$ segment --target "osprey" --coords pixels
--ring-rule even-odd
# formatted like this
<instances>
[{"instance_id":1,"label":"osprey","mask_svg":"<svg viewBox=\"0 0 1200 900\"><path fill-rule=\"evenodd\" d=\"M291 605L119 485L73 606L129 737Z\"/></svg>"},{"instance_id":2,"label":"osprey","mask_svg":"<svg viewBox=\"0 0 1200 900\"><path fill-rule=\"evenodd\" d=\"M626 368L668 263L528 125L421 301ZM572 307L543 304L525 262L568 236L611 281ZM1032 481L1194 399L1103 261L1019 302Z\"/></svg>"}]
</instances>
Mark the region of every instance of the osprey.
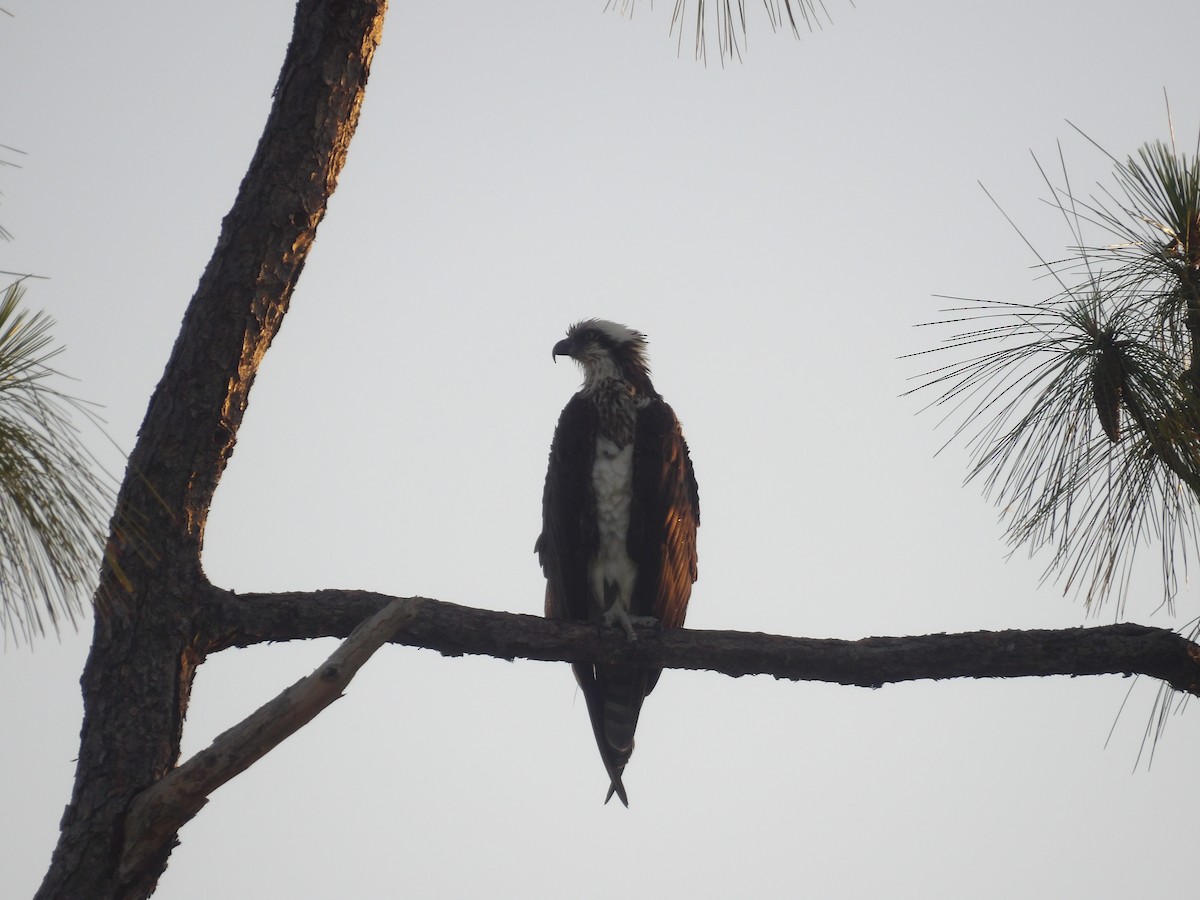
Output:
<instances>
[{"instance_id":1,"label":"osprey","mask_svg":"<svg viewBox=\"0 0 1200 900\"><path fill-rule=\"evenodd\" d=\"M696 533L700 518L697 485L678 419L651 384L643 334L622 325L594 318L571 326L565 339L553 346L552 357L571 356L583 369L584 383L561 413L552 442L543 499L543 529L535 545L546 580L545 613L548 618L602 623L622 627L631 642L637 639L632 625L657 623L666 628L682 627L697 568ZM662 672L623 665L573 664L573 671L583 693L598 747L611 783L605 803L615 794L628 807L622 774L633 750L634 733L642 704Z\"/></svg>"}]
</instances>

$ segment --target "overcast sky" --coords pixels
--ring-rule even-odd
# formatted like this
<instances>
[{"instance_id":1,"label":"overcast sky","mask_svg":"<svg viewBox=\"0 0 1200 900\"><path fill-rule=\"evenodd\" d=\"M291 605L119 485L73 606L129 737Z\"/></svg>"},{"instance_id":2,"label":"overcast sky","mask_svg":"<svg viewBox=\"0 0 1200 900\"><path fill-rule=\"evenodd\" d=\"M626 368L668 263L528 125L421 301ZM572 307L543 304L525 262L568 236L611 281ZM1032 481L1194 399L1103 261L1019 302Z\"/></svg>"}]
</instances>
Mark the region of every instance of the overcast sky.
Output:
<instances>
[{"instance_id":1,"label":"overcast sky","mask_svg":"<svg viewBox=\"0 0 1200 900\"><path fill-rule=\"evenodd\" d=\"M933 456L947 435L906 391L921 365L901 358L934 340L912 324L938 317L936 293L1034 302L1051 289L1034 278L1035 258L980 189L981 181L1048 258L1070 243L1029 153L1055 168L1059 142L1077 187L1109 179L1109 161L1066 123L1068 119L1119 159L1168 134L1163 88L1188 151L1200 130L1195 1L826 2L833 23L799 41L771 33L764 9L751 1L744 63L701 66L668 35L672 3L638 4L632 20L603 12L603 0L516 3L394 3L373 69L358 134L279 338L266 358L208 526L204 568L216 584L240 590L362 588L526 613L540 612L543 581L533 553L549 437L580 375L549 352L571 321L598 315L646 332L657 386L677 410L691 445L705 514L689 626L837 637L1099 624L1119 618L1111 606L1092 618L1020 550L1008 561L996 510L968 485L961 446ZM365 667L343 700L215 796L183 833L157 895L174 900L216 897L739 896L946 898L1191 896L1195 891L1197 712L1174 717L1150 767L1136 762L1157 686L1118 677L912 684L873 690L668 671L645 706L626 780L632 808L602 804L607 785L581 699L565 664L443 658L429 651L387 646ZM30 285L26 302L55 316L73 392L102 404L112 438L129 448L261 130L292 23L290 2L56 4L45 0L5 0L0 27L0 142L27 152L0 174L1 268L50 276ZM6 897L30 896L46 869L73 776L81 713L78 681L91 629L0 652L0 877ZM316 666L336 645L326 641L221 653L200 668L185 731L185 756ZM1200 613L1197 588L1185 582L1174 619L1160 608L1152 547L1121 619L1178 628ZM117 471L121 460L94 434L89 441Z\"/></svg>"}]
</instances>

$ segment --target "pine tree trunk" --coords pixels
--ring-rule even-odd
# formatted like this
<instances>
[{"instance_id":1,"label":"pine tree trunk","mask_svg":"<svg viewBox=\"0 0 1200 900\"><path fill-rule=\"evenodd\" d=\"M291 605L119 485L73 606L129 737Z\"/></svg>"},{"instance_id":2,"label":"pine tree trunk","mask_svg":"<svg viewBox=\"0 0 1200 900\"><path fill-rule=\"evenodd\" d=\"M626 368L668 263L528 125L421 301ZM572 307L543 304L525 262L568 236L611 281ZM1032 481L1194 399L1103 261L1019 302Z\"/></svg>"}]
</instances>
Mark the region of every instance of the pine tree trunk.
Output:
<instances>
[{"instance_id":1,"label":"pine tree trunk","mask_svg":"<svg viewBox=\"0 0 1200 900\"><path fill-rule=\"evenodd\" d=\"M107 611L96 616L93 644L82 680L85 713L73 795L61 824L61 836L38 898L132 898L149 896L161 876L176 838L171 834L133 867L123 866L126 817L133 798L168 772L178 762L181 730L195 668L203 659L196 621L210 588L199 563L205 522L217 482L232 451L258 365L278 329L341 168L356 125L372 56L380 36L387 0L299 0L293 33L264 134L185 318L166 370L151 400L119 496L110 551L98 593Z\"/></svg>"}]
</instances>

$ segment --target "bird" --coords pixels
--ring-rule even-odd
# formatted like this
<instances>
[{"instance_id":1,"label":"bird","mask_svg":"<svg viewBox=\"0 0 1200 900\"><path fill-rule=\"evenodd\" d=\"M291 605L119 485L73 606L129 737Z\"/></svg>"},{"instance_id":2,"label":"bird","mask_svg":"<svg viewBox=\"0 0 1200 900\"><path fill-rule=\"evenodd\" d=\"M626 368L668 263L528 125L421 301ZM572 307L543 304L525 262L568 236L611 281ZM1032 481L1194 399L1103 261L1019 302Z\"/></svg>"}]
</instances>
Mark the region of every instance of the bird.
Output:
<instances>
[{"instance_id":1,"label":"bird","mask_svg":"<svg viewBox=\"0 0 1200 900\"><path fill-rule=\"evenodd\" d=\"M583 369L583 384L562 410L553 435L543 496L543 528L534 546L546 580L545 617L622 628L630 642L636 642L635 625L655 624L664 629L682 628L697 570L697 531L700 519L698 489L689 451L677 416L652 385L644 335L629 327L599 318L576 322L552 349L552 359L567 355ZM576 663L571 666L584 697L597 745L610 781L605 803L615 794L626 808L629 804L622 777L633 750L634 734L643 701L657 683L662 669Z\"/></svg>"}]
</instances>

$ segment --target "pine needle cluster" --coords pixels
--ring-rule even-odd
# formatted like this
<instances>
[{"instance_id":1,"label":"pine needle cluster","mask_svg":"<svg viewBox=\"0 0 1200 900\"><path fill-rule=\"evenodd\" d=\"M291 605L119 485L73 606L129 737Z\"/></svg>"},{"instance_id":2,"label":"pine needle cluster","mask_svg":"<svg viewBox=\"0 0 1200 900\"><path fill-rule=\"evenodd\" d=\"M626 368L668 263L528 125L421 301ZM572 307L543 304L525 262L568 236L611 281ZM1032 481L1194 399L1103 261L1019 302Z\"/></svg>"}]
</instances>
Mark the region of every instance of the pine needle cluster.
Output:
<instances>
[{"instance_id":1,"label":"pine needle cluster","mask_svg":"<svg viewBox=\"0 0 1200 900\"><path fill-rule=\"evenodd\" d=\"M42 312L31 313L21 309L22 287L13 283L0 301L0 632L29 641L51 629L59 633L64 623L77 625L86 599L94 589L105 540L107 518L113 507L112 483L81 441L75 419L93 420L95 412L81 401L60 392L52 386L59 376L47 363L63 349L52 347L53 320Z\"/></svg>"},{"instance_id":2,"label":"pine needle cluster","mask_svg":"<svg viewBox=\"0 0 1200 900\"><path fill-rule=\"evenodd\" d=\"M1123 161L1107 154L1114 165L1114 184L1086 197L1074 193L1064 163L1059 185L1039 166L1054 206L1073 237L1065 259L1039 262L1056 286L1055 293L1036 304L967 299L936 324L953 331L932 353L952 353L958 360L922 373L917 390L938 390L931 407L942 407L954 425L951 440L964 438L972 455L968 480L978 480L1001 510L1012 546L1052 553L1046 571L1093 606L1115 597L1120 614L1138 548L1150 544L1159 547L1164 601L1170 606L1199 535L1197 512L1200 485L1200 153L1181 153L1172 145L1154 141Z\"/></svg>"}]
</instances>

